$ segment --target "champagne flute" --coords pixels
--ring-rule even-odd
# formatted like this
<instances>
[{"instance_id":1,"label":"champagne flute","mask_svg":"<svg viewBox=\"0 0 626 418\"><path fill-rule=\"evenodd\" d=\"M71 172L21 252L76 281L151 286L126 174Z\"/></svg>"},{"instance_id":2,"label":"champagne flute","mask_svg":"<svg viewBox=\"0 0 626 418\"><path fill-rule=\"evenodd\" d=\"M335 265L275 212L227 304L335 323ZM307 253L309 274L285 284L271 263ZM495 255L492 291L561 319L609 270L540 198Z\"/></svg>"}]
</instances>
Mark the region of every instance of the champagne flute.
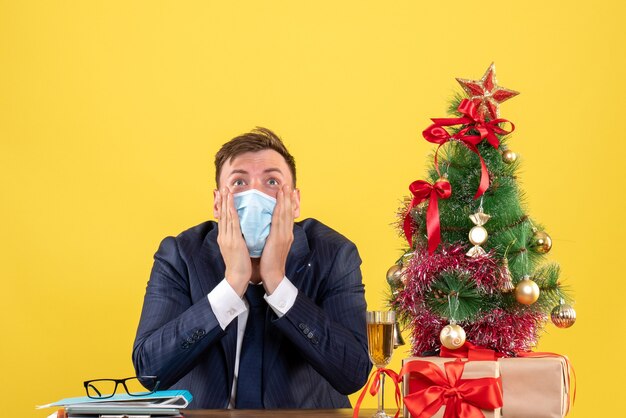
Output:
<instances>
[{"instance_id":1,"label":"champagne flute","mask_svg":"<svg viewBox=\"0 0 626 418\"><path fill-rule=\"evenodd\" d=\"M395 322L395 311L367 311L368 350L371 361L378 369L384 368L390 362L394 346L393 338ZM384 411L384 390L385 374L382 372L380 388L378 395L378 410L373 416L373 418L391 418Z\"/></svg>"}]
</instances>

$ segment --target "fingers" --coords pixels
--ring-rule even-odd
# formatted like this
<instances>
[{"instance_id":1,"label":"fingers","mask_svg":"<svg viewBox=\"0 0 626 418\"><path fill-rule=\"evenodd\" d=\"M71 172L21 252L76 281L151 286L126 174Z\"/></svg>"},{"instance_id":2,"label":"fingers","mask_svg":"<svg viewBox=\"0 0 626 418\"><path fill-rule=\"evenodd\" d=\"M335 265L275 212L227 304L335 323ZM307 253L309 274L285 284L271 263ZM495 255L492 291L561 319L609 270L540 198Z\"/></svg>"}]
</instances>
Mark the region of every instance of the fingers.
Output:
<instances>
[{"instance_id":1,"label":"fingers","mask_svg":"<svg viewBox=\"0 0 626 418\"><path fill-rule=\"evenodd\" d=\"M288 252L293 238L293 226L294 222L293 211L293 191L289 185L286 185L278 191L276 198L276 205L272 217L272 222L269 235L266 244L266 248L275 246L282 247Z\"/></svg>"},{"instance_id":2,"label":"fingers","mask_svg":"<svg viewBox=\"0 0 626 418\"><path fill-rule=\"evenodd\" d=\"M231 237L232 236L241 235L238 216L234 204L234 198L232 193L226 188L225 188L218 192L217 198L220 209L219 222L219 232L225 236Z\"/></svg>"},{"instance_id":3,"label":"fingers","mask_svg":"<svg viewBox=\"0 0 626 418\"><path fill-rule=\"evenodd\" d=\"M223 189L217 192L217 198L218 204L220 211L218 219L218 232L220 236L225 236L227 233L228 216L227 205L227 198L228 196L227 189Z\"/></svg>"},{"instance_id":4,"label":"fingers","mask_svg":"<svg viewBox=\"0 0 626 418\"><path fill-rule=\"evenodd\" d=\"M234 197L232 193L228 192L228 200L227 204L228 206L229 220L231 230L230 231L233 236L238 237L242 236L239 218L237 211L234 204Z\"/></svg>"},{"instance_id":5,"label":"fingers","mask_svg":"<svg viewBox=\"0 0 626 418\"><path fill-rule=\"evenodd\" d=\"M292 233L293 225L293 191L289 185L285 185L277 192L276 203L272 217L272 225L270 231L270 237L278 235L283 237Z\"/></svg>"},{"instance_id":6,"label":"fingers","mask_svg":"<svg viewBox=\"0 0 626 418\"><path fill-rule=\"evenodd\" d=\"M233 234L232 217L232 213L230 210L230 202L232 199L232 194L225 188L221 190L219 198L220 198L220 215L218 225L218 239L221 239L222 243L231 242Z\"/></svg>"},{"instance_id":7,"label":"fingers","mask_svg":"<svg viewBox=\"0 0 626 418\"><path fill-rule=\"evenodd\" d=\"M289 185L285 185L282 190L283 194L284 207L283 209L285 217L289 219L294 220L292 215L293 211L293 191Z\"/></svg>"},{"instance_id":8,"label":"fingers","mask_svg":"<svg viewBox=\"0 0 626 418\"><path fill-rule=\"evenodd\" d=\"M223 189L224 197L224 203L223 205L225 217L224 219L225 227L225 233L229 238L232 234L232 214L230 210L230 199L232 199L232 196L228 190L229 189Z\"/></svg>"},{"instance_id":9,"label":"fingers","mask_svg":"<svg viewBox=\"0 0 626 418\"><path fill-rule=\"evenodd\" d=\"M268 294L272 294L283 278L285 274L286 261L293 241L293 191L289 185L285 185L277 192L276 199L276 204L272 218L272 224L268 238L260 261L260 274L263 280L263 283Z\"/></svg>"},{"instance_id":10,"label":"fingers","mask_svg":"<svg viewBox=\"0 0 626 418\"><path fill-rule=\"evenodd\" d=\"M282 216L284 221L285 233L291 236L293 232L294 216L294 200L295 192L290 185L285 186L283 191L284 195L284 201L283 212Z\"/></svg>"},{"instance_id":11,"label":"fingers","mask_svg":"<svg viewBox=\"0 0 626 418\"><path fill-rule=\"evenodd\" d=\"M251 277L252 269L248 250L242 235L237 212L235 208L233 195L227 188L223 188L217 196L217 204L220 210L218 221L218 236L217 240L225 266L225 278L237 293L242 296Z\"/></svg>"}]
</instances>

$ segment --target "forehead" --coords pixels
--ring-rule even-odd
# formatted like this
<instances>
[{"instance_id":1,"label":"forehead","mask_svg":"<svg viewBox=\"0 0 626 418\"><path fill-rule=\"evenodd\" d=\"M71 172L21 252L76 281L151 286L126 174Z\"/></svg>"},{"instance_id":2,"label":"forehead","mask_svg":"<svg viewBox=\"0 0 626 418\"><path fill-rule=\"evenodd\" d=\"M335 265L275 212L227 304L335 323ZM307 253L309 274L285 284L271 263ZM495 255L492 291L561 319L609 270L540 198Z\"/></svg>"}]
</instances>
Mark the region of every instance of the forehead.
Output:
<instances>
[{"instance_id":1,"label":"forehead","mask_svg":"<svg viewBox=\"0 0 626 418\"><path fill-rule=\"evenodd\" d=\"M243 170L252 175L259 175L269 169L278 169L286 179L292 180L291 172L283 156L271 149L267 149L259 151L243 153L225 161L220 174L220 182L229 176L235 171Z\"/></svg>"}]
</instances>

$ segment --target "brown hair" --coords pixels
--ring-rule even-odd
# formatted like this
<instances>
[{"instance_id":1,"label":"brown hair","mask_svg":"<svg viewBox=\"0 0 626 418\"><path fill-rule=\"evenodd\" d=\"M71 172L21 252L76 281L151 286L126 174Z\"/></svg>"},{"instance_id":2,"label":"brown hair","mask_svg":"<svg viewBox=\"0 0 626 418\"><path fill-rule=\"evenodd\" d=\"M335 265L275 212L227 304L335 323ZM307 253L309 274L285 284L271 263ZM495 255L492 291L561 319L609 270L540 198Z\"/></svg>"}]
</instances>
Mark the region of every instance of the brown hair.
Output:
<instances>
[{"instance_id":1,"label":"brown hair","mask_svg":"<svg viewBox=\"0 0 626 418\"><path fill-rule=\"evenodd\" d=\"M268 149L278 152L285 160L291 172L293 180L293 187L295 187L296 181L296 172L295 161L292 155L290 154L280 138L273 132L267 128L257 127L250 132L240 135L232 139L223 145L217 153L215 157L215 167L216 183L219 188L219 180L222 168L226 161L232 161L236 157L244 153L251 152L257 152Z\"/></svg>"}]
</instances>

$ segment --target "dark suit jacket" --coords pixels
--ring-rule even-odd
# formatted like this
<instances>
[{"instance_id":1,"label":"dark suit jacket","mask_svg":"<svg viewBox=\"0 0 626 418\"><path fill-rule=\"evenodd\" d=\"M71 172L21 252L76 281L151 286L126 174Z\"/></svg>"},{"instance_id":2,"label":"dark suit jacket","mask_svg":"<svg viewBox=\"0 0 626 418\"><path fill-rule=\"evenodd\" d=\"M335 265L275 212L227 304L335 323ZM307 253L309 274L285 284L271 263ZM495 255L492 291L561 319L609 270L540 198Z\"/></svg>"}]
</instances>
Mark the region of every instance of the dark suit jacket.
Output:
<instances>
[{"instance_id":1,"label":"dark suit jacket","mask_svg":"<svg viewBox=\"0 0 626 418\"><path fill-rule=\"evenodd\" d=\"M312 218L294 224L294 240L287 260L286 275L298 289L298 296L292 308L280 319L267 307L263 357L263 382L262 393L265 408L337 408L351 406L346 395L356 391L365 384L371 367L367 351L364 287L361 278L359 256L355 245L338 233ZM236 318L222 331L206 296L224 277L225 266L217 243L217 224L211 220L190 229L177 236L165 238L158 249L147 289L133 350L133 362L138 376L157 375L161 388L188 389L194 396L190 408L227 408L232 387L237 333Z\"/></svg>"}]
</instances>

